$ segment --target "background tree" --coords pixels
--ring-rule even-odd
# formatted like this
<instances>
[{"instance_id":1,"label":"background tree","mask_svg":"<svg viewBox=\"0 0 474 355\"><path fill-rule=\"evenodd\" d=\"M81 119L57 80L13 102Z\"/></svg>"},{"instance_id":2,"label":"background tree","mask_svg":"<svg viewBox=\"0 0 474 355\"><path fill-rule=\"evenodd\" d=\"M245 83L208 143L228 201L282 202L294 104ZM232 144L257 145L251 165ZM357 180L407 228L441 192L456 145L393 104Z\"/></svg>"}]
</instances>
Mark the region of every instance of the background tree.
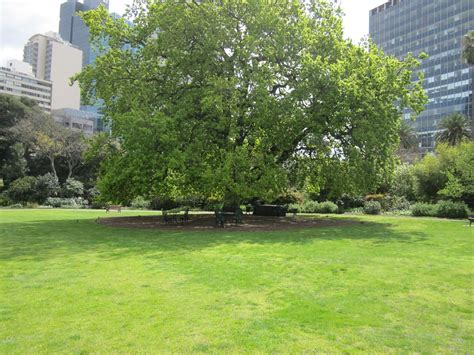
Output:
<instances>
[{"instance_id":1,"label":"background tree","mask_svg":"<svg viewBox=\"0 0 474 355\"><path fill-rule=\"evenodd\" d=\"M459 113L455 113L446 117L439 122L438 127L441 131L436 134L436 141L446 143L452 146L458 145L464 140L470 138L470 122L466 117Z\"/></svg>"},{"instance_id":2,"label":"background tree","mask_svg":"<svg viewBox=\"0 0 474 355\"><path fill-rule=\"evenodd\" d=\"M419 113L426 99L420 83L412 84L412 70L419 62L410 56L403 61L387 57L370 42L355 46L343 39L341 17L334 5L326 1L269 3L253 0L247 2L202 3L165 1L161 2L135 1L128 12L134 26L128 26L124 19L114 19L102 8L81 14L96 45L108 42L109 50L78 76L85 98L98 98L104 101L106 116L110 119L113 133L121 143L121 149L110 161L100 180L103 193L115 200L129 200L138 195L144 196L200 193L206 196L220 196L230 204L256 196L271 199L287 188L291 176L303 176L305 184L316 191L330 182L335 194L371 190L392 171L394 164L393 154L399 141L397 129L403 108L409 107Z\"/></svg>"},{"instance_id":3,"label":"background tree","mask_svg":"<svg viewBox=\"0 0 474 355\"><path fill-rule=\"evenodd\" d=\"M37 116L42 114L33 101L25 98L17 98L10 95L0 94L0 178L3 178L5 185L16 179L25 175L28 170L27 163L25 157L25 146L17 140L11 129L22 121L27 120L32 120Z\"/></svg>"},{"instance_id":4,"label":"background tree","mask_svg":"<svg viewBox=\"0 0 474 355\"><path fill-rule=\"evenodd\" d=\"M467 63L471 65L474 65L474 31L471 31L463 37L463 50L462 54L464 59L466 59Z\"/></svg>"},{"instance_id":5,"label":"background tree","mask_svg":"<svg viewBox=\"0 0 474 355\"><path fill-rule=\"evenodd\" d=\"M434 202L439 199L449 199L463 201L467 203L471 208L474 206L474 142L463 142L453 147L445 143L440 143L436 148L436 153L427 155L413 167L417 182L417 198L421 200Z\"/></svg>"},{"instance_id":6,"label":"background tree","mask_svg":"<svg viewBox=\"0 0 474 355\"><path fill-rule=\"evenodd\" d=\"M45 157L49 161L50 171L55 178L59 180L58 169L62 162L65 165L67 173L66 179L71 178L75 170L82 161L82 155L86 147L81 132L69 130L58 123L49 115L43 113L33 119L23 120L10 129L16 138L25 145L30 152L38 158Z\"/></svg>"},{"instance_id":7,"label":"background tree","mask_svg":"<svg viewBox=\"0 0 474 355\"><path fill-rule=\"evenodd\" d=\"M419 141L416 132L413 127L404 120L402 120L400 124L399 130L400 142L397 152L398 155L403 162L413 162L418 157L419 151Z\"/></svg>"}]
</instances>

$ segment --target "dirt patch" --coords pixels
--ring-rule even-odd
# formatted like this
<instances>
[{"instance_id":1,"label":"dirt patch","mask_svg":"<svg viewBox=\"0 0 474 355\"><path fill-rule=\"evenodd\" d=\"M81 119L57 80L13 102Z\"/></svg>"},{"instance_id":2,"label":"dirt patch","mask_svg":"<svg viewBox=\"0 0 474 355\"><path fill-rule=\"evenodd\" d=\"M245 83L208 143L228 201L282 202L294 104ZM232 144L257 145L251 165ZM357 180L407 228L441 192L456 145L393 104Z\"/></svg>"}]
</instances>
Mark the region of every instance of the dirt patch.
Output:
<instances>
[{"instance_id":1,"label":"dirt patch","mask_svg":"<svg viewBox=\"0 0 474 355\"><path fill-rule=\"evenodd\" d=\"M299 216L295 217L271 217L247 215L243 215L243 223L239 224L229 222L225 224L224 228L220 227L216 227L214 215L208 214L209 215L202 214L200 215L190 215L189 221L177 223L169 224L164 223L162 216L145 216L123 217L101 218L97 219L97 222L104 225L115 227L145 229L178 230L183 231L216 230L237 231L273 231L294 229L348 226L363 223L361 222L352 220L332 219L327 216L316 217L312 218Z\"/></svg>"}]
</instances>

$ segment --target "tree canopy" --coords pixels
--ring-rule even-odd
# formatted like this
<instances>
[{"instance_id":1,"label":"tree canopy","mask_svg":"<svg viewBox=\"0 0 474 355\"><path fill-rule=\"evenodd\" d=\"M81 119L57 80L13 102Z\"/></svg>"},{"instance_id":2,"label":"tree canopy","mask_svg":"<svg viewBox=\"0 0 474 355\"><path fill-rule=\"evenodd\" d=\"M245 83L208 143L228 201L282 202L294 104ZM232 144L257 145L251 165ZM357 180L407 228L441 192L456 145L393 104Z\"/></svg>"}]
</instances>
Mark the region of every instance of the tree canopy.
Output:
<instances>
[{"instance_id":1,"label":"tree canopy","mask_svg":"<svg viewBox=\"0 0 474 355\"><path fill-rule=\"evenodd\" d=\"M93 41L104 53L77 77L86 99L103 99L105 116L110 120L113 134L121 141L120 149L108 161L100 182L102 193L112 200L123 201L138 195L147 196L198 193L231 201L254 197L272 198L286 188L289 182L310 186L315 191L330 184L333 193L368 191L376 187L394 167L394 151L398 148L402 109L407 108L420 112L426 99L420 82L412 83L412 72L420 63L409 54L403 61L387 56L367 39L358 46L344 40L340 13L332 2L322 0L278 2L249 1L243 2L188 2L135 0L128 10L129 27L125 19L113 19L104 8L83 13L82 17L89 28Z\"/></svg>"},{"instance_id":2,"label":"tree canopy","mask_svg":"<svg viewBox=\"0 0 474 355\"><path fill-rule=\"evenodd\" d=\"M474 65L474 30L472 30L466 34L463 39L463 54L462 52L463 57L467 62L468 64L473 65Z\"/></svg>"}]
</instances>

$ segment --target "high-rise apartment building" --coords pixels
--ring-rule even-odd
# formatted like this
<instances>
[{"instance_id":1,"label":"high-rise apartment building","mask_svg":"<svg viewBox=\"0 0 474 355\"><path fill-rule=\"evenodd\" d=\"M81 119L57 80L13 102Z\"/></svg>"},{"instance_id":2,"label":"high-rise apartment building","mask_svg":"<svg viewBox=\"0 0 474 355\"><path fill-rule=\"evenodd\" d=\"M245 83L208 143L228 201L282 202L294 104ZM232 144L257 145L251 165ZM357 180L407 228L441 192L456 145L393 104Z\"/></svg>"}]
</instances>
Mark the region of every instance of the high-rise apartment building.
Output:
<instances>
[{"instance_id":1,"label":"high-rise apartment building","mask_svg":"<svg viewBox=\"0 0 474 355\"><path fill-rule=\"evenodd\" d=\"M79 109L80 105L80 89L77 83L70 85L70 78L82 70L82 54L81 50L62 40L56 33L50 32L45 34L38 34L31 37L24 48L24 61L32 65L34 75L39 79L52 81L53 85L51 101L51 109L57 109L66 108Z\"/></svg>"},{"instance_id":2,"label":"high-rise apartment building","mask_svg":"<svg viewBox=\"0 0 474 355\"><path fill-rule=\"evenodd\" d=\"M66 41L76 46L82 50L83 56L82 65L83 67L94 62L96 55L90 43L90 36L88 28L78 15L78 12L86 11L98 8L101 5L105 6L108 10L109 6L109 0L86 0L82 3L77 0L68 0L60 5L59 36Z\"/></svg>"},{"instance_id":3,"label":"high-rise apartment building","mask_svg":"<svg viewBox=\"0 0 474 355\"><path fill-rule=\"evenodd\" d=\"M437 131L437 126L440 120L451 113L458 112L474 121L473 108L474 67L467 65L461 56L463 38L470 30L474 30L474 0L391 0L371 10L369 16L369 30L372 40L387 54L402 58L410 52L416 56L423 52L428 54L430 58L423 60L420 69L425 75L424 87L429 98L428 102L423 113L418 116L414 125L420 139L420 146L422 153L432 150L434 146L434 135ZM404 118L409 119L412 112L404 111Z\"/></svg>"},{"instance_id":4,"label":"high-rise apartment building","mask_svg":"<svg viewBox=\"0 0 474 355\"><path fill-rule=\"evenodd\" d=\"M51 105L52 83L49 81L36 78L33 74L31 65L17 60L11 60L7 62L6 67L0 67L0 93L4 94L8 94L19 97L26 97L35 101L44 111L49 112L51 111Z\"/></svg>"}]
</instances>

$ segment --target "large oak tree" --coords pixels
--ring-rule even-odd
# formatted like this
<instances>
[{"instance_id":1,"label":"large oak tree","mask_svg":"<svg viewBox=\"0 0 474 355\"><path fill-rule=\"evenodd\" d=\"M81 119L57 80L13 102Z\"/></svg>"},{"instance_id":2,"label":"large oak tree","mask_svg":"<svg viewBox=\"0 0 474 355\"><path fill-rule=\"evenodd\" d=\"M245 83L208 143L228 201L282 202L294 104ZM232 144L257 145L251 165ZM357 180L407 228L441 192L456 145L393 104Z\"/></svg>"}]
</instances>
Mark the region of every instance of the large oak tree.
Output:
<instances>
[{"instance_id":1,"label":"large oak tree","mask_svg":"<svg viewBox=\"0 0 474 355\"><path fill-rule=\"evenodd\" d=\"M99 185L106 197L119 201L129 200L137 195L151 196L196 193L223 198L230 203L254 196L271 198L287 187L289 181L306 184L314 189L330 184L333 193L366 191L375 187L393 169L402 109L407 107L420 112L426 99L420 83L412 83L412 72L419 62L409 55L402 61L386 56L369 41L354 45L344 40L340 13L330 1L308 1L268 2L260 1L188 2L136 0L127 13L132 26L123 19L114 19L102 8L81 14L97 46L108 45L95 64L86 68L78 77L86 97L103 99L105 116L110 119L113 134L121 141L121 150L108 161Z\"/></svg>"}]
</instances>

